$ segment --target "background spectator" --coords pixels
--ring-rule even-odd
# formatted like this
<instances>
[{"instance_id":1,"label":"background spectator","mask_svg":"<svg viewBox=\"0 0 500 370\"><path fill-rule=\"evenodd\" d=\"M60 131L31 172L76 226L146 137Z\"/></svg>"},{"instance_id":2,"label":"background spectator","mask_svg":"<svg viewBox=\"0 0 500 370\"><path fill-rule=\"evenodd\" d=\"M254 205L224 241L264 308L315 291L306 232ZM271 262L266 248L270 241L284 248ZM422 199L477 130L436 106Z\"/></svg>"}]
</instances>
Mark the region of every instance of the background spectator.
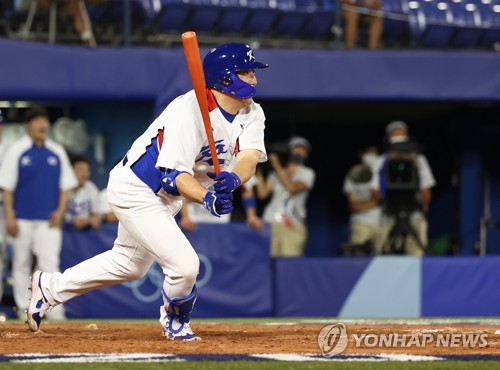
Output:
<instances>
[{"instance_id":1,"label":"background spectator","mask_svg":"<svg viewBox=\"0 0 500 370\"><path fill-rule=\"evenodd\" d=\"M382 196L384 200L383 220L381 229L384 253L402 253L412 255L423 255L428 242L428 226L426 217L428 213L432 195L432 188L437 184L427 159L416 144L410 140L407 123L400 121L392 121L386 128L387 149L379 161L380 187ZM390 184L396 182L396 186Z\"/></svg>"},{"instance_id":2,"label":"background spectator","mask_svg":"<svg viewBox=\"0 0 500 370\"><path fill-rule=\"evenodd\" d=\"M368 25L368 49L378 49L383 29L383 16L373 14L374 11L379 11L381 7L381 3L380 0L342 0L343 8L345 46L348 49L355 48L358 38L358 31L361 23Z\"/></svg>"},{"instance_id":3,"label":"background spectator","mask_svg":"<svg viewBox=\"0 0 500 370\"><path fill-rule=\"evenodd\" d=\"M12 262L14 299L17 307L17 315L23 319L28 306L30 296L29 289L34 255L36 259L36 267L55 272L60 270L60 253L62 242L62 232L61 227L66 209L69 191L77 185L77 181L64 148L48 138L50 123L47 111L44 107L36 106L27 110L24 120L27 131L26 135L12 143L6 153L0 169L0 186L3 190L7 232L12 237L13 251ZM60 319L64 318L64 311L62 307L51 312L50 317Z\"/></svg>"},{"instance_id":4,"label":"background spectator","mask_svg":"<svg viewBox=\"0 0 500 370\"><path fill-rule=\"evenodd\" d=\"M381 215L379 183L378 185L379 178L375 168L379 156L379 152L377 146L366 146L360 150L359 155L361 163L357 164L350 168L344 180L343 190L347 198L348 205L351 213L350 218L350 235L349 242L344 249L344 254L348 255L371 254L380 254L380 234L379 230Z\"/></svg>"},{"instance_id":5,"label":"background spectator","mask_svg":"<svg viewBox=\"0 0 500 370\"><path fill-rule=\"evenodd\" d=\"M304 165L311 150L311 146L308 140L302 137L294 137L288 141L288 161L283 167L277 153L269 153L269 159L273 169L265 179L259 168L257 174L257 195L261 200L272 196L264 210L263 217L264 221L271 224L271 257L303 257L308 238L308 231L306 222L307 216L306 204L310 192L314 185L316 175L314 170Z\"/></svg>"},{"instance_id":6,"label":"background spectator","mask_svg":"<svg viewBox=\"0 0 500 370\"><path fill-rule=\"evenodd\" d=\"M86 156L80 155L71 156L71 163L76 177L78 181L78 186L70 191L68 205L65 218L66 222L70 223L75 227L79 229L85 229L90 227L96 229L100 227L101 219L98 213L99 191L96 185L90 180L91 174L91 165L90 161Z\"/></svg>"}]
</instances>

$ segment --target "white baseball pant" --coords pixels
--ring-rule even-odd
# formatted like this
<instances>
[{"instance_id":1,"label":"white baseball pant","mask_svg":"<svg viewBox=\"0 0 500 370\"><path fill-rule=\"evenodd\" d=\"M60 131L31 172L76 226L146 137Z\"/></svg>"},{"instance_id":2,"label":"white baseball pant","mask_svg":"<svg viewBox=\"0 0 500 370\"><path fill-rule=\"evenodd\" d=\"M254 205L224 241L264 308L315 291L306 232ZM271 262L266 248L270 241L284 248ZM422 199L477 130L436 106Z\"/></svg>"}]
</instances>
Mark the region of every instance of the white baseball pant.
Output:
<instances>
[{"instance_id":1,"label":"white baseball pant","mask_svg":"<svg viewBox=\"0 0 500 370\"><path fill-rule=\"evenodd\" d=\"M148 186L138 179L128 167L113 169L107 188L108 197L112 210L119 220L118 233L112 249L80 263L60 273L42 275L42 285L44 293L50 304L62 303L92 290L138 279L145 275L155 260L160 265L165 276L163 287L165 293L171 298L188 295L194 286L199 269L199 259L191 244L178 226L174 216L181 208L181 201L161 195L155 195Z\"/></svg>"},{"instance_id":2,"label":"white baseball pant","mask_svg":"<svg viewBox=\"0 0 500 370\"><path fill-rule=\"evenodd\" d=\"M34 220L18 219L17 222L19 230L18 235L12 239L12 263L13 293L18 315L22 315L29 305L30 291L26 288L30 286L30 276L32 272L33 260L33 256L36 256L36 265L38 269L49 272L58 272L60 269L60 256L62 241L62 232L61 228L49 227L49 221L43 220Z\"/></svg>"}]
</instances>

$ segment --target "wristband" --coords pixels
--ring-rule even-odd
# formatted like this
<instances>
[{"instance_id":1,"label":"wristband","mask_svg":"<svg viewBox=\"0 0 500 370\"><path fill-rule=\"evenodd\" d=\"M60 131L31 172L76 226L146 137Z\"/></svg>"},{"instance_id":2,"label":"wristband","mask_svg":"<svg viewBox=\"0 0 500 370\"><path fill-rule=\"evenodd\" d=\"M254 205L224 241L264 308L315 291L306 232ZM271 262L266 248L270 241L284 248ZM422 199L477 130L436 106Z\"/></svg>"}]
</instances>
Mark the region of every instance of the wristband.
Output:
<instances>
[{"instance_id":1,"label":"wristband","mask_svg":"<svg viewBox=\"0 0 500 370\"><path fill-rule=\"evenodd\" d=\"M244 197L242 200L242 204L244 208L245 209L252 208L256 208L257 202L256 203L256 198L253 196L249 197Z\"/></svg>"}]
</instances>

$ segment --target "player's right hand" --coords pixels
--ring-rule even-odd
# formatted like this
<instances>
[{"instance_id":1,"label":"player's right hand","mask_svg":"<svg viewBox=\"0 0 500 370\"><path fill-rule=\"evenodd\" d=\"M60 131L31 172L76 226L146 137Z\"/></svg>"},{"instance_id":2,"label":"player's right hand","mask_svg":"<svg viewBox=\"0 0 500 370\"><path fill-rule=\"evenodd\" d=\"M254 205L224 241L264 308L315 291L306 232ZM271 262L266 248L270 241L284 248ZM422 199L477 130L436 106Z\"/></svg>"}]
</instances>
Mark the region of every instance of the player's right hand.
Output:
<instances>
[{"instance_id":1,"label":"player's right hand","mask_svg":"<svg viewBox=\"0 0 500 370\"><path fill-rule=\"evenodd\" d=\"M203 203L204 208L208 210L212 214L217 217L222 217L220 216L224 214L228 214L234 209L233 202L233 193L220 193L208 191L203 199Z\"/></svg>"}]
</instances>

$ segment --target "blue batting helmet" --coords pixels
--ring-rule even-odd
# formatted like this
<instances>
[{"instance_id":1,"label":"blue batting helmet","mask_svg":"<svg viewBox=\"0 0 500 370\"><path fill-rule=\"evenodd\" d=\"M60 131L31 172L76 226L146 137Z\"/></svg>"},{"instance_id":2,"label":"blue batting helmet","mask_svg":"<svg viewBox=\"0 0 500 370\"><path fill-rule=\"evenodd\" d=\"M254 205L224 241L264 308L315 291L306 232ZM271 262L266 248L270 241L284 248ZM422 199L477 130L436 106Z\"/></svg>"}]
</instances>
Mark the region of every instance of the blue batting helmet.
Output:
<instances>
[{"instance_id":1,"label":"blue batting helmet","mask_svg":"<svg viewBox=\"0 0 500 370\"><path fill-rule=\"evenodd\" d=\"M219 46L211 50L205 57L203 61L203 67L207 87L212 88L221 92L230 94L242 99L247 99L253 97L256 91L255 87L243 81L237 76L236 72L241 71L245 71L268 67L268 64L264 64L256 61L252 50L248 45L237 43L227 43Z\"/></svg>"}]
</instances>

